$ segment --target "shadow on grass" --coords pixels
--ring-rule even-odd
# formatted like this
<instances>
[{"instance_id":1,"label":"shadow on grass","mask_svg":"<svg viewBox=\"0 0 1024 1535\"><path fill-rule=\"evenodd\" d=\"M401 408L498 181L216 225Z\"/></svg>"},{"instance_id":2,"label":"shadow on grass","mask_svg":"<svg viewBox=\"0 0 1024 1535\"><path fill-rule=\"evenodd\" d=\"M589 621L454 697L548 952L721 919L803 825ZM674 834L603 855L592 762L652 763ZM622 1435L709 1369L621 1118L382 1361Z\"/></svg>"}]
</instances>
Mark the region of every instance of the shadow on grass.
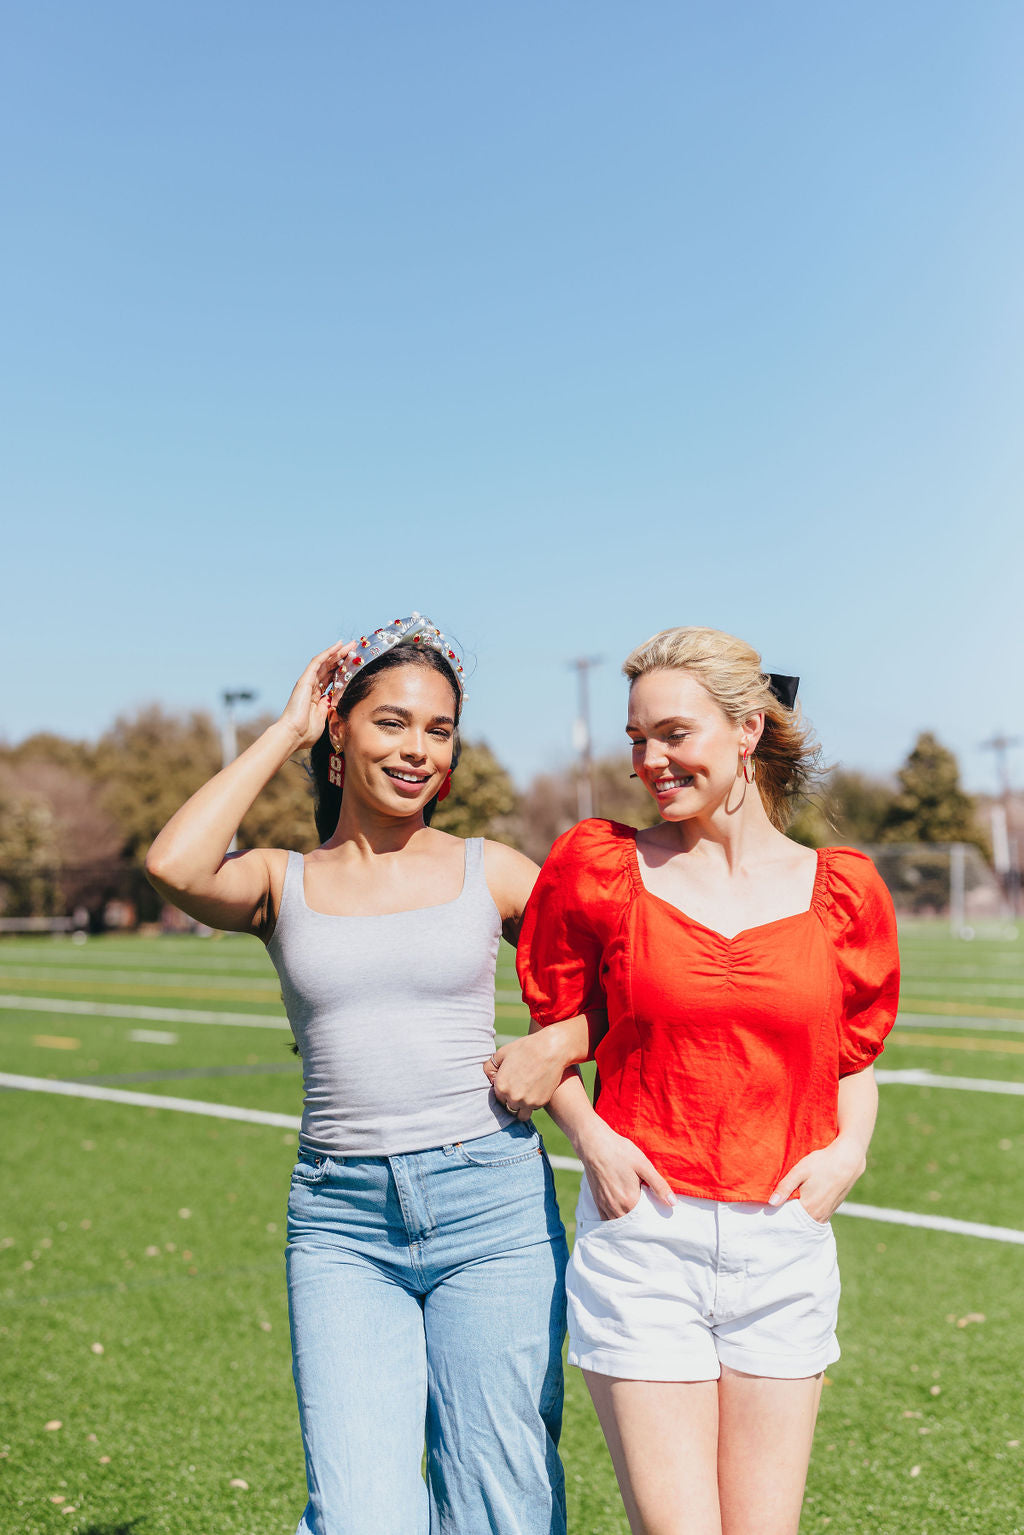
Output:
<instances>
[{"instance_id":1,"label":"shadow on grass","mask_svg":"<svg viewBox=\"0 0 1024 1535\"><path fill-rule=\"evenodd\" d=\"M78 1532L78 1535L134 1535L141 1522L141 1519L134 1519L127 1522L104 1524L100 1525L94 1524Z\"/></svg>"}]
</instances>

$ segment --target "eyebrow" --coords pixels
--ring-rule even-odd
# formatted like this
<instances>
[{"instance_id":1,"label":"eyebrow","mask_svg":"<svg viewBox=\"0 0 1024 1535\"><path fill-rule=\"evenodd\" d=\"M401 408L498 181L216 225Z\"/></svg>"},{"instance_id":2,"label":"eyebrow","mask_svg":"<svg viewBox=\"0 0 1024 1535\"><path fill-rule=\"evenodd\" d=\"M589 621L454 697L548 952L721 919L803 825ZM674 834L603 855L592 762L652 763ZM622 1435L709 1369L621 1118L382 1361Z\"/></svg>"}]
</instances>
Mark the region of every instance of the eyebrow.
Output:
<instances>
[{"instance_id":1,"label":"eyebrow","mask_svg":"<svg viewBox=\"0 0 1024 1535\"><path fill-rule=\"evenodd\" d=\"M413 717L411 711L403 707L389 704L382 704L375 707L371 712L371 717L381 714L386 714L399 717L407 723L411 722ZM455 722L452 716L441 714L431 717L431 725L440 723L454 726Z\"/></svg>"},{"instance_id":2,"label":"eyebrow","mask_svg":"<svg viewBox=\"0 0 1024 1535\"><path fill-rule=\"evenodd\" d=\"M690 727L696 726L697 722L685 717L676 716L663 719L655 723L652 728L658 730L670 725L684 725ZM641 727L628 721L625 728L627 733L631 731L639 733Z\"/></svg>"}]
</instances>

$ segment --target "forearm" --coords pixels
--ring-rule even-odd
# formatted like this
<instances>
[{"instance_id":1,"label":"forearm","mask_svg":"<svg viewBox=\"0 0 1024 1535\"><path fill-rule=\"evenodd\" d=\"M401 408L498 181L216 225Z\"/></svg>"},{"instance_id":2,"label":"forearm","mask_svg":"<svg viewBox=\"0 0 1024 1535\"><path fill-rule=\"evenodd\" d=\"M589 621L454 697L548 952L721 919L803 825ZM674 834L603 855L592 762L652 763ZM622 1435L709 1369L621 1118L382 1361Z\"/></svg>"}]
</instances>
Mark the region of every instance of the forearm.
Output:
<instances>
[{"instance_id":1,"label":"forearm","mask_svg":"<svg viewBox=\"0 0 1024 1535\"><path fill-rule=\"evenodd\" d=\"M589 1134L603 1125L592 1104L586 1088L578 1072L572 1071L555 1090L546 1106L547 1112L557 1126L571 1143L578 1156L585 1160Z\"/></svg>"},{"instance_id":2,"label":"forearm","mask_svg":"<svg viewBox=\"0 0 1024 1535\"><path fill-rule=\"evenodd\" d=\"M157 888L170 895L200 890L214 877L244 816L266 785L298 748L294 733L279 720L269 727L251 746L202 787L175 813L155 839L146 858L146 872Z\"/></svg>"},{"instance_id":3,"label":"forearm","mask_svg":"<svg viewBox=\"0 0 1024 1535\"><path fill-rule=\"evenodd\" d=\"M878 1088L873 1067L868 1067L862 1071L840 1079L838 1094L838 1139L857 1149L865 1159L877 1118L878 1101Z\"/></svg>"},{"instance_id":4,"label":"forearm","mask_svg":"<svg viewBox=\"0 0 1024 1535\"><path fill-rule=\"evenodd\" d=\"M542 1025L531 1018L529 1034L536 1037L536 1048L543 1047L552 1063L566 1068L583 1063L590 1056L590 1026L587 1014L547 1025Z\"/></svg>"}]
</instances>

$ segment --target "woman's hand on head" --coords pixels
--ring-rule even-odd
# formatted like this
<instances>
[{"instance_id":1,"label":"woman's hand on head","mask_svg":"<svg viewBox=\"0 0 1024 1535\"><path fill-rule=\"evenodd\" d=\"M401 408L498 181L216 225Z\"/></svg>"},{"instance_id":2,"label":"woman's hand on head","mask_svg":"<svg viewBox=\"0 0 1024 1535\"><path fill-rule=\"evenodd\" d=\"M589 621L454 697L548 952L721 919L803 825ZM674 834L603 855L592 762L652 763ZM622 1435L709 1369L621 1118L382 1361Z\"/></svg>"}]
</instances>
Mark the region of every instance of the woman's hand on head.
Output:
<instances>
[{"instance_id":1,"label":"woman's hand on head","mask_svg":"<svg viewBox=\"0 0 1024 1535\"><path fill-rule=\"evenodd\" d=\"M356 647L356 640L335 644L314 657L309 663L296 683L280 718L280 724L286 727L295 737L295 750L311 747L322 735L331 703L325 693L338 666Z\"/></svg>"}]
</instances>

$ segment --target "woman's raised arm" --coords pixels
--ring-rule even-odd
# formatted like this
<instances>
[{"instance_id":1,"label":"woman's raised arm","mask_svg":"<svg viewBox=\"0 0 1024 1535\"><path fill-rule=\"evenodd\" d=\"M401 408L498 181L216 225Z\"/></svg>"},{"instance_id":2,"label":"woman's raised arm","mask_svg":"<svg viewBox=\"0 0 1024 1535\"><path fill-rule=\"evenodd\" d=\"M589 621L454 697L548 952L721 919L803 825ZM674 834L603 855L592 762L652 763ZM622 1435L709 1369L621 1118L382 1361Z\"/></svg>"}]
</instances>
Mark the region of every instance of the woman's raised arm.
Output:
<instances>
[{"instance_id":1,"label":"woman's raised arm","mask_svg":"<svg viewBox=\"0 0 1024 1535\"><path fill-rule=\"evenodd\" d=\"M325 691L338 665L352 645L344 642L323 652L310 662L295 686L282 715L250 747L189 798L158 835L147 854L145 869L150 882L167 900L201 922L230 931L262 932L269 914L272 862L283 857L278 850L257 850L229 855L227 851L242 819L264 787L294 753L312 745L322 734L329 706Z\"/></svg>"}]
</instances>

